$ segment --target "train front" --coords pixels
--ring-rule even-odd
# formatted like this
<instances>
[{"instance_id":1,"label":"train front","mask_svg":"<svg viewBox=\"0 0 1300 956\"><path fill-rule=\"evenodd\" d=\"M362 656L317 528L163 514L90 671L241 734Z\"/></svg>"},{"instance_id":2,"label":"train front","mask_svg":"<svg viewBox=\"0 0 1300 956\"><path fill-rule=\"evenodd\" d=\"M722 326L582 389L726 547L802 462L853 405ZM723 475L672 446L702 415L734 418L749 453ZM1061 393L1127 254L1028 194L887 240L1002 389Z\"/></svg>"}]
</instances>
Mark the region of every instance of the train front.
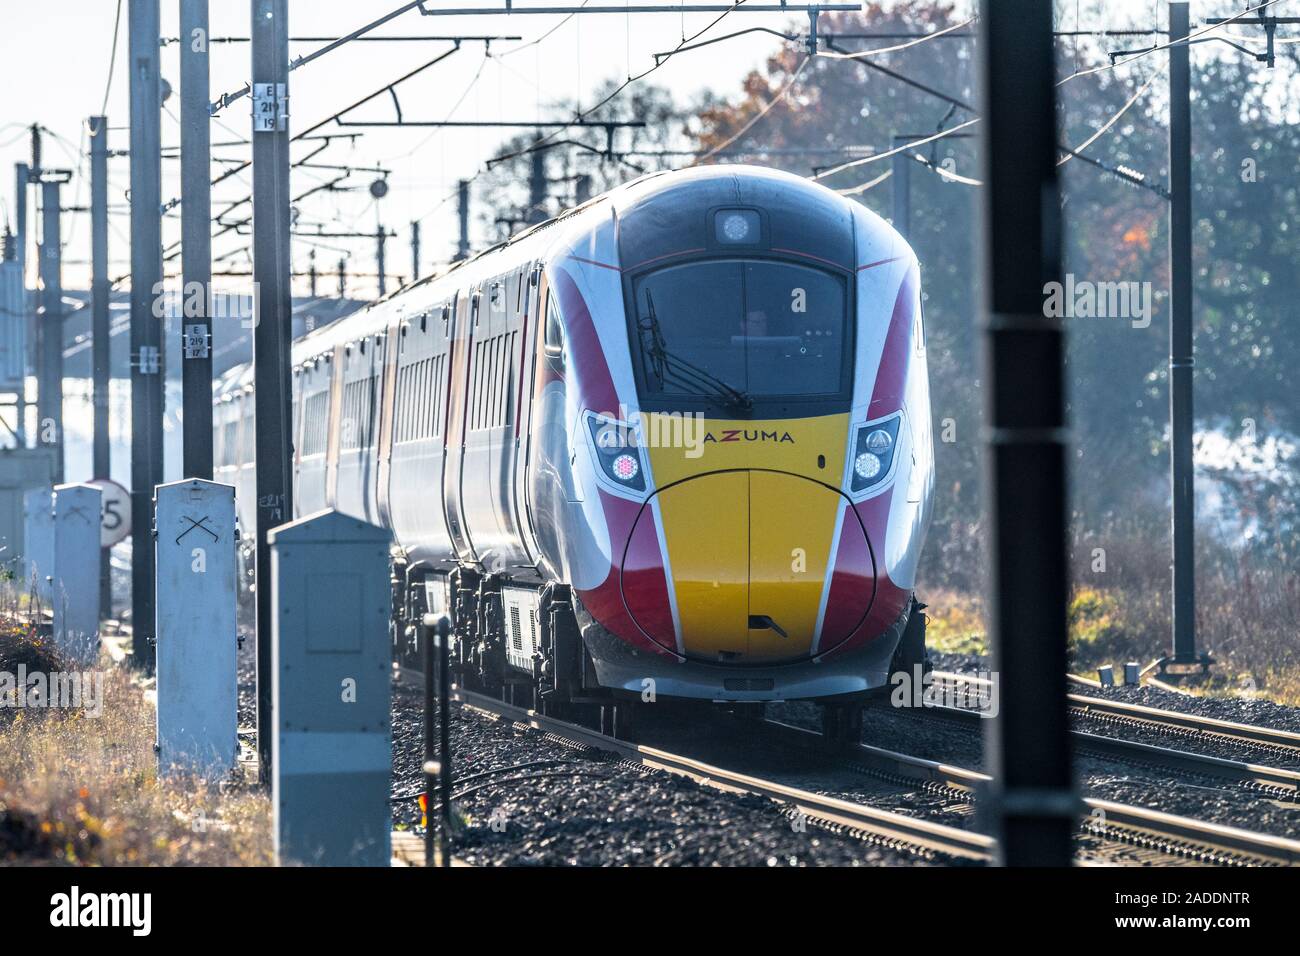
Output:
<instances>
[{"instance_id":1,"label":"train front","mask_svg":"<svg viewBox=\"0 0 1300 956\"><path fill-rule=\"evenodd\" d=\"M567 334L569 464L580 499L570 520L584 524L583 534L568 534L568 561L579 625L600 685L622 691L725 701L852 699L884 684L909 614L918 553L928 524L933 477L929 400L917 268L912 251L891 227L859 205L797 177L757 168L714 167L652 179L613 195L614 213L551 266L552 297Z\"/></svg>"}]
</instances>

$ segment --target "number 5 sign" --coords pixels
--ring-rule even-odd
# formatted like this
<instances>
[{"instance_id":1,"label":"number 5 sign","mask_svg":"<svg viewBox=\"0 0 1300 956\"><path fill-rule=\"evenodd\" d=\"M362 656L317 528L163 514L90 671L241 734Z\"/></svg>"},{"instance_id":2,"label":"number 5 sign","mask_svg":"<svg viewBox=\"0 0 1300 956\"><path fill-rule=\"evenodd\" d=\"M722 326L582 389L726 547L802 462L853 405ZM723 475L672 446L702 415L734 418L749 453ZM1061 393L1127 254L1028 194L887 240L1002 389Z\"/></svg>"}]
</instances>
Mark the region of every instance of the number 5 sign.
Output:
<instances>
[{"instance_id":1,"label":"number 5 sign","mask_svg":"<svg viewBox=\"0 0 1300 956\"><path fill-rule=\"evenodd\" d=\"M101 548L108 548L120 542L131 534L131 516L130 495L127 489L117 482L107 479L95 479L87 483L101 489Z\"/></svg>"}]
</instances>

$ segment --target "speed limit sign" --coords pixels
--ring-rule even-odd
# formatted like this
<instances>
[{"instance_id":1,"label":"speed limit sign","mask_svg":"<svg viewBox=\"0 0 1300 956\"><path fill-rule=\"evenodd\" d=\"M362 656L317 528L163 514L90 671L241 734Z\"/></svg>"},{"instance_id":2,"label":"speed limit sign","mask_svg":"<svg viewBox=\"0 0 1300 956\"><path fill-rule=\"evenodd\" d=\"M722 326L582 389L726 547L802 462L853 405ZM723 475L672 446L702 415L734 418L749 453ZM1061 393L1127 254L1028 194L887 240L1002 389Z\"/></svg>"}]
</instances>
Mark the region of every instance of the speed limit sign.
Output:
<instances>
[{"instance_id":1,"label":"speed limit sign","mask_svg":"<svg viewBox=\"0 0 1300 956\"><path fill-rule=\"evenodd\" d=\"M129 491L119 483L109 479L94 479L88 483L99 488L101 492L101 548L108 548L120 542L131 534L131 512Z\"/></svg>"}]
</instances>

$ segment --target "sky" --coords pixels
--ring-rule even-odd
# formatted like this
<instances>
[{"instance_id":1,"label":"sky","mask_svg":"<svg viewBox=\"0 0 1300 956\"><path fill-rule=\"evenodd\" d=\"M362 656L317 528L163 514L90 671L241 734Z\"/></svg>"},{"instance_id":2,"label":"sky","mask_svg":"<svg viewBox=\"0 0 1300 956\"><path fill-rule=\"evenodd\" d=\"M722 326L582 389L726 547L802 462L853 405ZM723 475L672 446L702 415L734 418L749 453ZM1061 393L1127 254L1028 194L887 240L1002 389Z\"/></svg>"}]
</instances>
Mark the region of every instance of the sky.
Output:
<instances>
[{"instance_id":1,"label":"sky","mask_svg":"<svg viewBox=\"0 0 1300 956\"><path fill-rule=\"evenodd\" d=\"M416 9L377 29L379 35L492 35L522 38L491 43L492 58L484 59L484 43L466 43L452 56L398 89L406 118L444 120L460 99L454 119L527 121L556 118L555 99L576 97L589 106L599 83L651 67L654 52L669 50L717 17L714 13L642 15L594 14L566 18L554 14L422 17ZM29 140L22 127L36 121L58 134L45 140L45 165L81 168L85 117L100 113L108 80L117 0L50 0L34 6L3 0L3 41L7 81L0 90L0 199L6 220L12 221L13 165L30 157ZM353 145L338 142L316 160L322 163L385 166L392 170L389 195L375 204L364 189L372 176L356 175L357 194L325 195L303 205L303 216L331 231L374 230L380 221L400 234L389 246L389 271L410 273L409 222L420 218L425 262L452 254L456 230L454 192L458 178L472 176L515 130L416 130L371 129ZM433 58L451 44L437 42L351 43L291 74L291 131L303 129ZM701 52L672 58L650 78L685 101L706 88L735 96L745 75L773 51L773 37L756 33ZM395 0L289 0L290 35L338 37L401 5ZM107 109L112 148L128 146L127 7L125 2ZM239 89L249 77L249 44L212 44L212 95ZM88 277L89 216L65 215L65 286L84 286ZM248 0L211 0L211 37L248 36ZM366 240L317 244L320 268L332 272L343 250L352 249L356 272L374 272L374 241ZM250 106L245 98L214 117L213 142L248 136ZM129 216L112 215L110 275L127 272ZM707 37L751 26L784 27L793 15L734 14ZM128 161L112 161L110 205L124 207L129 174ZM250 175L228 180L214 195L214 210L247 194ZM178 143L178 96L164 103L163 143ZM356 119L392 119L393 106L386 95L351 115ZM163 77L178 89L179 52L174 42L163 50ZM163 0L163 36L177 37L178 1ZM79 176L65 195L65 205L88 204L89 181ZM164 200L177 196L178 162L164 162ZM329 174L321 171L295 171L295 194ZM173 216L164 225L164 244L179 236L179 220ZM247 147L214 149L217 158L244 158ZM246 244L232 237L213 246L215 256ZM295 269L305 269L309 245L296 243ZM322 43L294 43L290 55L308 54ZM504 7L502 0L465 0L465 5ZM517 5L547 6L553 0L522 0ZM431 0L429 8L452 6L444 0Z\"/></svg>"},{"instance_id":2,"label":"sky","mask_svg":"<svg viewBox=\"0 0 1300 956\"><path fill-rule=\"evenodd\" d=\"M464 15L425 17L413 9L379 28L373 36L514 36L489 45L474 41L398 89L407 120L531 121L564 118L554 104L564 98L592 106L598 85L653 66L655 52L670 50L717 19L717 13ZM128 146L127 0L45 0L37 5L0 0L0 33L7 78L0 86L0 217L13 222L13 165L31 156L25 127L36 121L53 132L44 139L45 164L79 172L65 191L64 206L85 206L90 198L84 158L85 118L104 109L110 120L110 147L124 150ZM423 262L428 266L453 254L457 231L454 195L458 179L472 177L516 130L370 129L356 142L337 141L315 162L388 167L390 191L381 201L372 200L367 190L371 174L353 175L354 192L318 194L300 205L303 225L329 231L373 231L381 224L397 232L388 249L388 270L408 276L410 222L421 222ZM303 130L451 48L445 41L352 42L291 73L291 132ZM683 103L707 90L735 98L747 73L761 66L777 42L770 34L753 33L672 57L644 81L664 85ZM223 37L248 37L249 0L211 0L212 96L240 89L249 77L249 43L219 43ZM345 34L402 5L398 0L289 0L290 35L330 37ZM1061 28L1147 24L1162 16L1165 3L1154 0L1056 0ZM296 241L293 268L305 271L313 247L321 273L333 273L341 256L348 256L350 271L374 274L374 239ZM110 172L112 277L128 272L127 159L114 159ZM64 216L64 287L88 285L89 215L70 212ZM718 37L749 27L806 29L805 14L732 13L700 38ZM179 87L178 0L162 1L163 74L174 90ZM243 98L213 117L213 142L248 138L250 102ZM248 238L230 234L213 244L218 268L245 269ZM251 170L221 184L214 193L214 212L248 195ZM349 115L357 120L394 118L392 101L384 95ZM179 143L177 94L164 103L163 144ZM294 170L294 194L338 175L324 170ZM248 156L247 145L214 148L214 172ZM430 10L463 5L504 10L505 0L427 0ZM1238 12L1238 4L1206 0L1192 4L1193 20L1213 13ZM164 201L178 197L179 162L164 161ZM164 245L179 239L178 210L164 222ZM582 0L514 0L515 8L552 6ZM968 17L976 0L954 0L954 20ZM218 290L247 291L247 278L217 282ZM374 279L359 279L350 293L372 295ZM322 43L292 43L291 56L306 55ZM114 25L120 5L121 25L113 58ZM470 236L477 247L494 238L481 233ZM586 0L593 5L618 5L619 0ZM292 156L299 159L310 146L299 143Z\"/></svg>"}]
</instances>

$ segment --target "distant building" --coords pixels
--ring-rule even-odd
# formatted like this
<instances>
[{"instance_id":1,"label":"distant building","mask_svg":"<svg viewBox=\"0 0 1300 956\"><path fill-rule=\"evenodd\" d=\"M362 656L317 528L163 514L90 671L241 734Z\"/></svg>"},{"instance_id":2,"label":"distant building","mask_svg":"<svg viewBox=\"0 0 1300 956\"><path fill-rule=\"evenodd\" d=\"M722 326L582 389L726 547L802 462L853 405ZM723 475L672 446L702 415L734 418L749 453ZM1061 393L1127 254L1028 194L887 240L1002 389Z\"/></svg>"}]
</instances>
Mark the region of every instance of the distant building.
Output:
<instances>
[{"instance_id":1,"label":"distant building","mask_svg":"<svg viewBox=\"0 0 1300 956\"><path fill-rule=\"evenodd\" d=\"M64 408L65 474L70 482L91 478L93 429L91 316L88 291L69 291L64 300L68 313L64 326ZM114 292L110 302L110 363L111 375L109 411L112 477L130 488L130 369L129 292ZM181 432L182 380L180 297L169 293L164 300L164 366L166 378L164 400L164 481L180 480L182 456ZM252 360L252 314L250 297L218 294L214 303L213 334L213 379L232 367ZM364 308L369 301L332 298L295 298L293 304L293 333L294 339ZM29 394L34 394L34 385L29 385Z\"/></svg>"}]
</instances>

